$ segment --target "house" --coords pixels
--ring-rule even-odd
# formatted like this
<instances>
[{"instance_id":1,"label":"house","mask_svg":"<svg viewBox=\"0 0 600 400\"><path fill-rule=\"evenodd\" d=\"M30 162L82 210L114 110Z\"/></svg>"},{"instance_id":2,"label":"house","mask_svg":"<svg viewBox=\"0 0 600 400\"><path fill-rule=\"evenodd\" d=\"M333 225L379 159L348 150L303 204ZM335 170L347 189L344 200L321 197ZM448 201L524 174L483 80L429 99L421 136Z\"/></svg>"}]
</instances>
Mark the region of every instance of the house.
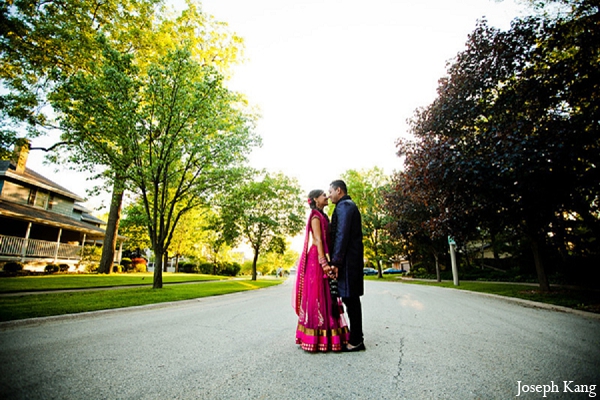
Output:
<instances>
[{"instance_id":1,"label":"house","mask_svg":"<svg viewBox=\"0 0 600 400\"><path fill-rule=\"evenodd\" d=\"M27 269L42 270L48 264L66 264L71 269L76 269L79 265L85 246L94 246L102 243L105 234L103 221L91 215L89 211L79 203L85 199L32 170L26 167L29 150L29 143L15 148L14 160L0 160L0 264L11 261L17 261L25 264ZM121 246L124 238L120 236ZM120 250L117 257L120 262Z\"/></svg>"}]
</instances>

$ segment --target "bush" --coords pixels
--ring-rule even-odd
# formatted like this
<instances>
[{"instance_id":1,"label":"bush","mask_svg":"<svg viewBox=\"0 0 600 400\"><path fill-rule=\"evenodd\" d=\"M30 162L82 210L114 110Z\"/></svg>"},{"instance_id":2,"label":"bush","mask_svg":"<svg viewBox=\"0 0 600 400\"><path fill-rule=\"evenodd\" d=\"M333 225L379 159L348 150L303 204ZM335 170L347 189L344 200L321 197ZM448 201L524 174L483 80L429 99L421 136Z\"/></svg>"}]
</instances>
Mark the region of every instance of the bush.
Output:
<instances>
[{"instance_id":1,"label":"bush","mask_svg":"<svg viewBox=\"0 0 600 400\"><path fill-rule=\"evenodd\" d=\"M130 270L134 272L147 272L147 261L143 258L139 257L131 260L131 265Z\"/></svg>"},{"instance_id":2,"label":"bush","mask_svg":"<svg viewBox=\"0 0 600 400\"><path fill-rule=\"evenodd\" d=\"M48 264L47 266L46 264L45 270L44 268L45 273L50 274L55 273L60 271L60 269L59 265L53 264Z\"/></svg>"},{"instance_id":3,"label":"bush","mask_svg":"<svg viewBox=\"0 0 600 400\"><path fill-rule=\"evenodd\" d=\"M187 262L184 262L179 264L179 272L188 273L198 273L198 267L196 264Z\"/></svg>"},{"instance_id":4,"label":"bush","mask_svg":"<svg viewBox=\"0 0 600 400\"><path fill-rule=\"evenodd\" d=\"M126 272L130 270L132 267L132 260L129 258L124 257L124 258L121 259L121 262L122 270Z\"/></svg>"},{"instance_id":5,"label":"bush","mask_svg":"<svg viewBox=\"0 0 600 400\"><path fill-rule=\"evenodd\" d=\"M198 272L204 274L213 274L214 272L214 264L210 263L203 263L198 266Z\"/></svg>"},{"instance_id":6,"label":"bush","mask_svg":"<svg viewBox=\"0 0 600 400\"><path fill-rule=\"evenodd\" d=\"M23 264L18 262L8 262L3 266L3 270L6 272L15 273L19 272L23 270Z\"/></svg>"},{"instance_id":7,"label":"bush","mask_svg":"<svg viewBox=\"0 0 600 400\"><path fill-rule=\"evenodd\" d=\"M121 265L113 265L112 270L112 272L117 273L118 273L122 272L123 268Z\"/></svg>"},{"instance_id":8,"label":"bush","mask_svg":"<svg viewBox=\"0 0 600 400\"><path fill-rule=\"evenodd\" d=\"M241 269L241 265L238 263L234 262L232 263L225 263L222 265L220 267L217 271L218 274L221 275L231 276L235 276L239 273Z\"/></svg>"},{"instance_id":9,"label":"bush","mask_svg":"<svg viewBox=\"0 0 600 400\"><path fill-rule=\"evenodd\" d=\"M85 271L88 273L95 273L98 271L99 265L96 263L87 263L85 266Z\"/></svg>"},{"instance_id":10,"label":"bush","mask_svg":"<svg viewBox=\"0 0 600 400\"><path fill-rule=\"evenodd\" d=\"M69 270L70 266L66 264L60 264L59 267L59 271L62 272L67 272Z\"/></svg>"}]
</instances>

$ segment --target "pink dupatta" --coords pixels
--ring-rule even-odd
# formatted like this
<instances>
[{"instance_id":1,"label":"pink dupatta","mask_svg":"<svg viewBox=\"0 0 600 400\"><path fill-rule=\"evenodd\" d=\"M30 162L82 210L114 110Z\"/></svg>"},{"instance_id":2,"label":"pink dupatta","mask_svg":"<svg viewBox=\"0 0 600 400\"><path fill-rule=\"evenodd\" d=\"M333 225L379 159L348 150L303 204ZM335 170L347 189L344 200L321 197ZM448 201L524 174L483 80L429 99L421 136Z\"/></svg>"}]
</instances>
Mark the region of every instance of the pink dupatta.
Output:
<instances>
[{"instance_id":1,"label":"pink dupatta","mask_svg":"<svg viewBox=\"0 0 600 400\"><path fill-rule=\"evenodd\" d=\"M318 254L316 246L308 247L312 231L311 222L314 217L319 219L323 238L327 238L328 228L328 222L326 217L316 210L312 210L307 223L303 250L298 263L295 285L293 295L293 306L299 318L296 334L296 343L301 345L304 350L312 352L316 351L341 350L343 344L347 343L349 333L343 313L343 309L338 299L340 311L339 315L334 316L332 312L332 302L327 278L318 262ZM329 253L327 243L323 240L325 254Z\"/></svg>"}]
</instances>

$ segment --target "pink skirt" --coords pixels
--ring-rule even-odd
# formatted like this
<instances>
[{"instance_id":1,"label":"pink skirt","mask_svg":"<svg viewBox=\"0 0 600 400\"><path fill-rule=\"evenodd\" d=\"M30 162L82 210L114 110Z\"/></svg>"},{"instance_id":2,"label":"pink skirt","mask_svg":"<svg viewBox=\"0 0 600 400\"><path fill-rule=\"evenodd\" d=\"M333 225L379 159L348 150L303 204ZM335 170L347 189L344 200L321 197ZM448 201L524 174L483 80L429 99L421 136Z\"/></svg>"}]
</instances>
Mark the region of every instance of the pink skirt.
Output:
<instances>
[{"instance_id":1,"label":"pink skirt","mask_svg":"<svg viewBox=\"0 0 600 400\"><path fill-rule=\"evenodd\" d=\"M296 331L296 344L300 345L303 350L311 352L341 351L344 345L348 343L349 335L348 326L343 313L342 301L338 298L335 305L339 310L338 316L334 316L332 301L327 278L318 262L318 254L315 246L311 246L308 253L303 283L301 287L302 292L298 325ZM298 279L303 279L299 275Z\"/></svg>"}]
</instances>

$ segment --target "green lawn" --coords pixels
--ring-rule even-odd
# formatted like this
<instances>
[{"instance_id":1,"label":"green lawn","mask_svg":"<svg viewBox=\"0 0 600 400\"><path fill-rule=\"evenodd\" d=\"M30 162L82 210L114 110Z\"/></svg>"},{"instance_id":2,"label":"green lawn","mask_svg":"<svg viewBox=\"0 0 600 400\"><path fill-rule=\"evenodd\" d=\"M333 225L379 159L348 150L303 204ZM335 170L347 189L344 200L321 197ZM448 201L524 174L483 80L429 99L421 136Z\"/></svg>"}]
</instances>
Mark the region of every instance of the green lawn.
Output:
<instances>
[{"instance_id":1,"label":"green lawn","mask_svg":"<svg viewBox=\"0 0 600 400\"><path fill-rule=\"evenodd\" d=\"M153 281L153 273L133 273L129 274L116 274L106 275L84 274L65 274L0 278L0 293L7 293L25 291L34 291L64 289L122 286L137 285L152 285ZM163 273L163 283L191 282L196 281L219 280L228 279L228 277L220 276L196 274L170 273Z\"/></svg>"},{"instance_id":2,"label":"green lawn","mask_svg":"<svg viewBox=\"0 0 600 400\"><path fill-rule=\"evenodd\" d=\"M600 291L581 288L554 288L548 293L540 291L538 285L527 285L507 283L485 282L460 282L459 286L454 286L453 281L444 281L440 283L431 281L411 280L406 279L400 280L398 276L389 276L384 276L385 281L394 281L402 283L436 286L464 290L486 293L529 300L544 303L562 306L585 311L600 313ZM377 277L368 277L369 280L377 280Z\"/></svg>"},{"instance_id":3,"label":"green lawn","mask_svg":"<svg viewBox=\"0 0 600 400\"><path fill-rule=\"evenodd\" d=\"M249 280L226 280L184 285L168 285L160 289L153 289L149 287L135 287L122 289L96 290L73 292L59 292L53 293L0 296L0 321L6 321L37 317L51 316L134 306L191 299L257 289L279 284L284 281L280 279L270 279L253 281ZM60 278L68 278L72 277L56 275L54 280L49 281L57 287L65 287L59 285ZM188 279L173 276L168 281L185 281ZM93 287L89 280L81 280L86 283L87 287ZM123 284L123 280L115 280L119 286ZM92 275L88 277L107 278ZM44 289L38 286L39 290Z\"/></svg>"}]
</instances>

